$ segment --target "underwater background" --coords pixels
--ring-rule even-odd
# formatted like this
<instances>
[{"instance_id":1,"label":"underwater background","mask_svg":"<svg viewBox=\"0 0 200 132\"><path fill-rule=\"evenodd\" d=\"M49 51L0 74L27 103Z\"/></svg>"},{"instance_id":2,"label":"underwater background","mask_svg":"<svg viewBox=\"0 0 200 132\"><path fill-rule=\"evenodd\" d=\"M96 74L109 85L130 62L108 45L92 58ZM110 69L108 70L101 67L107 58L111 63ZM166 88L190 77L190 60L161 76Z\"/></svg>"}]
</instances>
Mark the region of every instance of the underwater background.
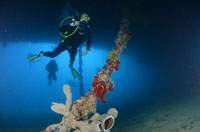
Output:
<instances>
[{"instance_id":1,"label":"underwater background","mask_svg":"<svg viewBox=\"0 0 200 132\"><path fill-rule=\"evenodd\" d=\"M111 77L115 85L113 91L106 94L107 103L102 103L98 98L97 109L97 113L105 113L108 109L112 107L117 109L119 113L114 126L111 130L111 132L184 132L200 132L200 107L199 88L200 70L199 51L200 47L199 43L200 29L199 3L190 1L160 1L134 0L130 1L126 0L121 0L117 1L111 0L88 0L84 1L78 0L56 0L58 1L38 0L1 0L0 3L0 69L0 132L36 132L41 131L51 124L60 122L62 116L55 113L50 109L52 102L65 102L65 96L62 89L64 84L70 84L72 91L72 95L73 101L86 94L90 88L94 77L97 72L103 68L108 54L113 47L119 28L121 19L125 16L130 22L130 30L132 36L121 56L119 70L113 73ZM91 18L90 22L92 38L91 50L87 55L82 57L83 81L83 87L80 87L80 80L74 79L69 68L69 55L66 50L54 59L43 57L33 61L28 61L27 56L35 54L41 51L53 51L60 42L60 37L58 29L60 22L63 18L73 14L75 11L88 13ZM52 60L55 60L58 66L58 70L56 73L57 81L53 81L51 86L48 85L48 73L45 66ZM77 54L74 67L78 69L80 56ZM86 48L83 42L82 51ZM8 31L4 33L5 28Z\"/></svg>"}]
</instances>

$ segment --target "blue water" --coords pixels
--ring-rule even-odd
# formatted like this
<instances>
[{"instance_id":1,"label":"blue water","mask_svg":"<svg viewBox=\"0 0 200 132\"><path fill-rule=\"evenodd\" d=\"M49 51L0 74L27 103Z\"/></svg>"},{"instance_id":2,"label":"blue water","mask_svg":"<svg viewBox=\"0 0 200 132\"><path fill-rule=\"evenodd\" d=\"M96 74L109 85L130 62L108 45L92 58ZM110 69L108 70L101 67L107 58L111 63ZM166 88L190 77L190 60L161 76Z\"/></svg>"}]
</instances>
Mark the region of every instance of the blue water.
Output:
<instances>
[{"instance_id":1,"label":"blue water","mask_svg":"<svg viewBox=\"0 0 200 132\"><path fill-rule=\"evenodd\" d=\"M48 85L48 73L45 68L48 62L53 59L45 57L42 57L32 62L27 61L28 55L37 53L41 51L52 51L57 45L50 43L17 42L19 43L10 43L6 48L0 47L0 59L1 63L0 68L0 131L5 132L25 132L40 131L51 124L57 123L61 120L61 116L50 110L51 102L58 102L65 103L65 96L62 89L64 84L71 84L73 100L79 99L80 95L79 79L74 79L68 66L69 64L69 56L67 51L62 53L54 59L58 63L57 82L53 81L51 86ZM117 108L119 111L119 117L125 115L131 114L135 103L145 98L146 99L150 98L147 93L155 93L158 85L162 85L162 78L158 74L159 69L153 69L141 63L133 53L125 49L120 58L121 62L119 69L119 71L112 73L112 79L115 84L114 91L110 92L106 94L107 104L102 103L98 99L97 112L102 113L106 112L108 108L113 107ZM84 94L86 94L92 83L94 75L102 68L105 63L108 54L111 49L107 48L106 50L101 48L96 48L93 46L91 51L85 56L83 56L83 74ZM78 69L79 65L78 61L80 57L76 56L76 60L73 66Z\"/></svg>"}]
</instances>

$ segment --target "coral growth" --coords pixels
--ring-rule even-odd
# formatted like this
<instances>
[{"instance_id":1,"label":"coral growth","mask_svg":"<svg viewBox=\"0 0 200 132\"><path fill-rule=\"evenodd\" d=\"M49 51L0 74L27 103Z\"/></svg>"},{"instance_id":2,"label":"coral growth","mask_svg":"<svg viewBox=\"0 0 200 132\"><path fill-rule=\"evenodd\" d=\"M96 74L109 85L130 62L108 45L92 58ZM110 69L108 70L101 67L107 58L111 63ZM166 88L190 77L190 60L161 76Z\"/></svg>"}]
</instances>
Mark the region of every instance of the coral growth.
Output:
<instances>
[{"instance_id":1,"label":"coral growth","mask_svg":"<svg viewBox=\"0 0 200 132\"><path fill-rule=\"evenodd\" d=\"M112 72L118 70L120 63L120 55L122 52L123 48L126 48L127 42L130 38L132 33L128 32L128 21L124 19L121 24L120 29L120 30L118 33L117 38L115 41L115 46L108 55L106 63L101 71L98 72L95 76L92 84L92 88L88 91L87 95L95 94L94 95L97 99L100 95L102 103L103 102L106 103L106 100L104 94L108 92L108 91L112 91L114 87L114 84L110 76L111 76Z\"/></svg>"},{"instance_id":2,"label":"coral growth","mask_svg":"<svg viewBox=\"0 0 200 132\"><path fill-rule=\"evenodd\" d=\"M105 131L109 132L110 128L111 129L118 114L117 110L113 108L109 109L107 114L99 115L101 114L96 113L96 106L98 97L100 97L102 102L106 103L106 99L104 95L106 93L113 90L114 86L114 82L112 80L110 76L111 76L112 72L118 70L120 63L120 55L122 52L123 48L126 48L127 42L130 38L131 34L128 30L128 21L124 19L121 24L120 29L118 33L117 38L115 41L115 46L108 55L106 63L102 69L95 76L92 85L91 90L90 88L86 95L81 97L72 104L72 97L70 87L69 85L64 85L63 89L65 94L67 98L66 104L57 103L53 103L51 109L55 112L63 115L62 121L58 124L51 125L46 128L43 132L50 132L54 131L59 132L71 132L69 131L73 130L76 132L96 132ZM88 120L88 116L92 114L95 114L89 119Z\"/></svg>"},{"instance_id":3,"label":"coral growth","mask_svg":"<svg viewBox=\"0 0 200 132\"><path fill-rule=\"evenodd\" d=\"M104 131L109 131L112 127L114 123L116 116L117 118L118 113L116 109L112 108L108 110L107 114L99 115L101 114L96 113L89 119L81 120L77 120L77 119L76 115L73 114L77 112L75 109L78 107L74 107L74 109L70 109L72 108L72 98L71 89L69 85L64 85L63 89L65 94L67 98L66 104L58 103L53 103L51 109L55 112L63 115L62 121L58 124L51 125L46 128L43 132L54 132L55 130L58 132L70 132L71 130L75 130L75 132L99 132L103 130ZM87 106L88 103L83 105L79 107L82 108L85 106L85 109L81 109L81 111L86 111L91 109L92 110L97 106L95 105L92 106L90 105ZM95 113L93 111L89 111L91 112ZM85 112L85 113L89 113L90 112ZM84 98L83 101L85 101ZM77 110L79 111L80 109Z\"/></svg>"}]
</instances>

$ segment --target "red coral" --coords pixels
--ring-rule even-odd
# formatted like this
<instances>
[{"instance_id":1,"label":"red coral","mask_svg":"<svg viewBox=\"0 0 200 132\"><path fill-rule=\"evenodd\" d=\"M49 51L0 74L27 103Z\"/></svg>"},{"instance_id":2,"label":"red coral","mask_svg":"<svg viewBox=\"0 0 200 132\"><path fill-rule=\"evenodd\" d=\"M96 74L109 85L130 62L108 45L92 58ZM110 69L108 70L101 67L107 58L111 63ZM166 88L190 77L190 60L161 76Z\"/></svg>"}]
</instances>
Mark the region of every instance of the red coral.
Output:
<instances>
[{"instance_id":1,"label":"red coral","mask_svg":"<svg viewBox=\"0 0 200 132\"><path fill-rule=\"evenodd\" d=\"M97 98L102 95L103 92L106 87L105 83L102 81L100 81L96 83L95 89L95 93L94 93L96 97Z\"/></svg>"},{"instance_id":2,"label":"red coral","mask_svg":"<svg viewBox=\"0 0 200 132\"><path fill-rule=\"evenodd\" d=\"M98 81L98 75L95 75L94 79L93 80L92 87L95 87L97 85Z\"/></svg>"},{"instance_id":3,"label":"red coral","mask_svg":"<svg viewBox=\"0 0 200 132\"><path fill-rule=\"evenodd\" d=\"M113 69L109 69L108 75L111 76L111 75L113 71Z\"/></svg>"},{"instance_id":4,"label":"red coral","mask_svg":"<svg viewBox=\"0 0 200 132\"><path fill-rule=\"evenodd\" d=\"M77 101L72 104L77 104L78 102Z\"/></svg>"},{"instance_id":5,"label":"red coral","mask_svg":"<svg viewBox=\"0 0 200 132\"><path fill-rule=\"evenodd\" d=\"M97 74L94 78L92 85L93 88L95 89L94 94L97 99L100 95L101 98L101 101L105 103L106 103L106 99L105 99L104 95L107 91L106 88L106 84L102 81L98 81L98 76Z\"/></svg>"},{"instance_id":6,"label":"red coral","mask_svg":"<svg viewBox=\"0 0 200 132\"><path fill-rule=\"evenodd\" d=\"M105 103L107 102L105 96L103 95L107 92L106 88L103 92L103 94L101 96L101 101Z\"/></svg>"},{"instance_id":7,"label":"red coral","mask_svg":"<svg viewBox=\"0 0 200 132\"><path fill-rule=\"evenodd\" d=\"M119 69L120 61L118 59L115 64L116 64L115 69L118 70Z\"/></svg>"},{"instance_id":8,"label":"red coral","mask_svg":"<svg viewBox=\"0 0 200 132\"><path fill-rule=\"evenodd\" d=\"M131 32L127 32L127 35L128 39L132 36Z\"/></svg>"},{"instance_id":9,"label":"red coral","mask_svg":"<svg viewBox=\"0 0 200 132\"><path fill-rule=\"evenodd\" d=\"M110 82L110 84L109 91L113 91L114 87L114 86L113 82Z\"/></svg>"},{"instance_id":10,"label":"red coral","mask_svg":"<svg viewBox=\"0 0 200 132\"><path fill-rule=\"evenodd\" d=\"M119 69L120 61L119 60L115 61L110 60L112 59L107 59L107 63L111 64L110 65L109 69L108 70L108 75L110 76L114 70L118 70Z\"/></svg>"}]
</instances>

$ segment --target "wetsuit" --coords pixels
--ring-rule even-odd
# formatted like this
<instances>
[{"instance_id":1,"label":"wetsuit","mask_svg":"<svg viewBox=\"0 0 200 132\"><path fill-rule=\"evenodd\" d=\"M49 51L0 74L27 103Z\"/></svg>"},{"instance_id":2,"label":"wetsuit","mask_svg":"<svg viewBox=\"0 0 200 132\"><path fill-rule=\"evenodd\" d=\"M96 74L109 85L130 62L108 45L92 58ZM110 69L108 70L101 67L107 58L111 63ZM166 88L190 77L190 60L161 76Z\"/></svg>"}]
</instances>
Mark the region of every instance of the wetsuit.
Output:
<instances>
[{"instance_id":1,"label":"wetsuit","mask_svg":"<svg viewBox=\"0 0 200 132\"><path fill-rule=\"evenodd\" d=\"M87 50L91 49L90 48L91 43L90 32L89 25L87 24L82 24L84 23L80 24L78 30L71 36L66 38L66 39L62 37L60 44L57 47L53 52L44 52L44 56L50 57L53 58L60 54L62 52L66 50L68 50L70 57L70 65L68 66L72 67L75 59L75 57L77 53L77 49L79 45L81 45L86 38L87 40ZM74 31L76 27L73 27L68 24L64 26L63 26L59 29L63 34L67 31L68 32L72 32Z\"/></svg>"}]
</instances>

